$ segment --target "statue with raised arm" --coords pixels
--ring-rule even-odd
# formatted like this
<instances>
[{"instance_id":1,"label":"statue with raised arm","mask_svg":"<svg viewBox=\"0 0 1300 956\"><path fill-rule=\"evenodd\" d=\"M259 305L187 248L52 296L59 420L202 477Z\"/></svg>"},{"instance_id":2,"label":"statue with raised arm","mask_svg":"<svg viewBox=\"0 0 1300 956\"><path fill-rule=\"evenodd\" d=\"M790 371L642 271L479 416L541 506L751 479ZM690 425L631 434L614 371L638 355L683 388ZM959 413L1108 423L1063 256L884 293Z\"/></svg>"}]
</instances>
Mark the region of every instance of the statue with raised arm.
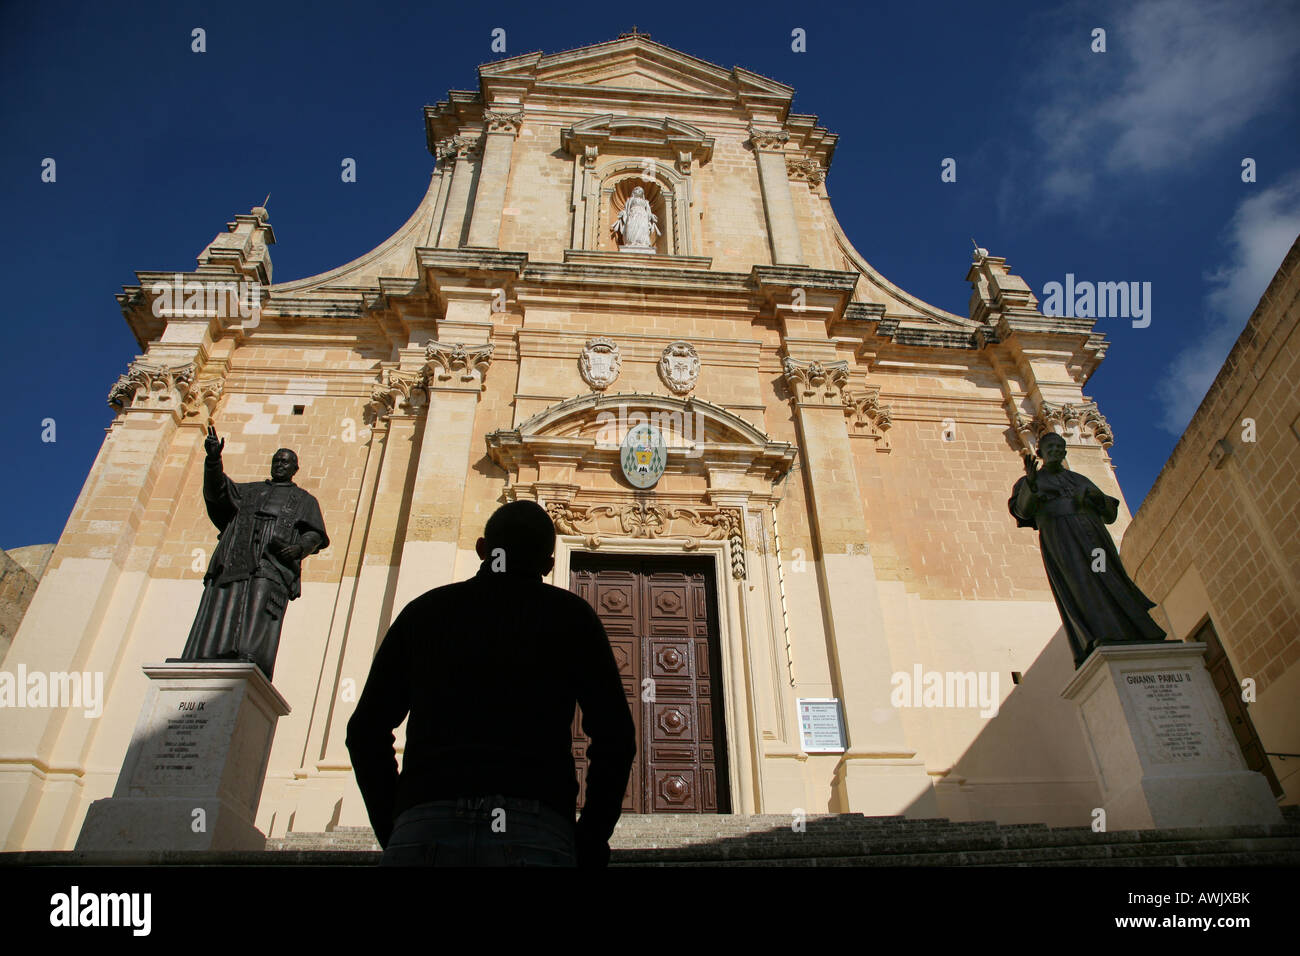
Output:
<instances>
[{"instance_id":1,"label":"statue with raised arm","mask_svg":"<svg viewBox=\"0 0 1300 956\"><path fill-rule=\"evenodd\" d=\"M645 196L645 189L637 185L610 229L622 246L641 249L653 248L658 235L661 231L657 224L658 220Z\"/></svg>"},{"instance_id":2,"label":"statue with raised arm","mask_svg":"<svg viewBox=\"0 0 1300 956\"><path fill-rule=\"evenodd\" d=\"M255 663L271 679L287 602L300 596L301 561L306 557L327 547L329 543L317 499L291 481L299 466L295 452L281 447L271 458L271 478L256 482L236 483L224 474L221 455L224 444L210 424L205 442L204 499L208 515L218 530L218 543L204 578L203 596L180 661L235 660Z\"/></svg>"},{"instance_id":3,"label":"statue with raised arm","mask_svg":"<svg viewBox=\"0 0 1300 956\"><path fill-rule=\"evenodd\" d=\"M1116 521L1119 501L1101 492L1091 480L1064 467L1066 440L1057 433L1047 433L1039 442L1038 454L1044 464L1040 470L1033 455L1025 456L1025 475L1016 482L1008 506L1019 527L1037 527L1045 570L1078 668L1097 645L1163 641L1166 635L1150 617L1149 609L1155 606L1127 575L1106 525Z\"/></svg>"}]
</instances>

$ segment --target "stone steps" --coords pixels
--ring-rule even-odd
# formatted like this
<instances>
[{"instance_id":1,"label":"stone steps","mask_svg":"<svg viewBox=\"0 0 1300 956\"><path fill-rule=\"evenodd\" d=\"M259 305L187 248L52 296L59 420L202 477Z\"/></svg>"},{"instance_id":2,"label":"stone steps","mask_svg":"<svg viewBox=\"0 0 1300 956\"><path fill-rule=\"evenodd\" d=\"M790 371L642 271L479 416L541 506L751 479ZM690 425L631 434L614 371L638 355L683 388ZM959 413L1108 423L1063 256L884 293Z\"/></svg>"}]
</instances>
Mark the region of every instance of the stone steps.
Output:
<instances>
[{"instance_id":1,"label":"stone steps","mask_svg":"<svg viewBox=\"0 0 1300 956\"><path fill-rule=\"evenodd\" d=\"M1288 806L1284 824L1096 833L1087 827L1052 829L1042 824L999 825L991 821L955 822L945 819L913 819L842 814L807 816L800 832L793 829L790 815L629 815L622 818L611 840L613 866L711 866L754 865L777 866L972 866L1077 865L1095 866L1300 865L1300 812ZM368 827L352 827L321 833L294 833L268 841L266 856L303 865L369 864L378 860L379 849Z\"/></svg>"}]
</instances>

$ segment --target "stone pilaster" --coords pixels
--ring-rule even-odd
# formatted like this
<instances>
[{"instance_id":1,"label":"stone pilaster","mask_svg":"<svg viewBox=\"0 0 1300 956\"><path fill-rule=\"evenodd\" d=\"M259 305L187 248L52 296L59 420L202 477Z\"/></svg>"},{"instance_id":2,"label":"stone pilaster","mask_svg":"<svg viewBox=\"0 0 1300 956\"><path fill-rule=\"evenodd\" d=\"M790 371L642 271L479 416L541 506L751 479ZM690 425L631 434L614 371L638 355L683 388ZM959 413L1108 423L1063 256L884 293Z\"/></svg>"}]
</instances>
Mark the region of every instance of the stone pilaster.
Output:
<instances>
[{"instance_id":1,"label":"stone pilaster","mask_svg":"<svg viewBox=\"0 0 1300 956\"><path fill-rule=\"evenodd\" d=\"M100 673L110 694L117 675L121 635L129 628L166 529L170 502L178 494L192 450L177 429L186 412L199 419L216 386L210 383L195 391L197 350L158 345L133 363L111 388L108 400L118 411L6 658L11 665L23 664L32 671ZM84 797L112 784L88 773L83 761L95 723L78 711L61 708L21 708L5 714L6 739L35 743L36 751L4 749L0 754L0 829L9 834L5 848L60 845L69 840Z\"/></svg>"},{"instance_id":2,"label":"stone pilaster","mask_svg":"<svg viewBox=\"0 0 1300 956\"><path fill-rule=\"evenodd\" d=\"M924 765L907 746L898 712L890 706L892 663L885 634L860 491L852 464L854 456L845 424L844 393L849 377L848 362L810 355L805 358L785 357L784 376L794 404L814 539L819 552L816 564L831 652L831 670L845 716L848 746L835 777L841 810L871 814L928 814L937 808Z\"/></svg>"},{"instance_id":3,"label":"stone pilaster","mask_svg":"<svg viewBox=\"0 0 1300 956\"><path fill-rule=\"evenodd\" d=\"M804 260L789 183L784 146L790 135L782 130L767 130L750 127L750 138L758 163L760 183L773 260L774 264L803 264Z\"/></svg>"},{"instance_id":4,"label":"stone pilaster","mask_svg":"<svg viewBox=\"0 0 1300 956\"><path fill-rule=\"evenodd\" d=\"M402 609L389 598L398 570L411 459L427 405L423 371L423 349L404 349L400 364L383 366L363 416L371 429L370 446L359 496L358 521L352 531L326 652L325 671L329 678L321 683L308 736L303 772L308 777L295 804L294 827L300 830L325 830L332 820L343 826L364 826L368 822L345 745L346 730L378 645L393 617ZM274 836L283 835L278 821Z\"/></svg>"},{"instance_id":5,"label":"stone pilaster","mask_svg":"<svg viewBox=\"0 0 1300 956\"><path fill-rule=\"evenodd\" d=\"M429 406L419 446L418 462L411 494L394 606L397 611L424 591L453 581L462 512L472 449L475 443L474 422L479 400L490 365L493 346L489 343L470 345L432 341L425 345L423 374L429 397Z\"/></svg>"},{"instance_id":6,"label":"stone pilaster","mask_svg":"<svg viewBox=\"0 0 1300 956\"><path fill-rule=\"evenodd\" d=\"M465 138L457 136L444 141L439 145L438 162L452 164L451 181L440 227L438 231L437 246L454 248L460 246L469 214L475 176L474 159L482 147L482 140Z\"/></svg>"},{"instance_id":7,"label":"stone pilaster","mask_svg":"<svg viewBox=\"0 0 1300 956\"><path fill-rule=\"evenodd\" d=\"M523 119L522 111L511 113L484 111L485 124L483 157L467 242L468 246L494 248L498 245L514 142Z\"/></svg>"}]
</instances>

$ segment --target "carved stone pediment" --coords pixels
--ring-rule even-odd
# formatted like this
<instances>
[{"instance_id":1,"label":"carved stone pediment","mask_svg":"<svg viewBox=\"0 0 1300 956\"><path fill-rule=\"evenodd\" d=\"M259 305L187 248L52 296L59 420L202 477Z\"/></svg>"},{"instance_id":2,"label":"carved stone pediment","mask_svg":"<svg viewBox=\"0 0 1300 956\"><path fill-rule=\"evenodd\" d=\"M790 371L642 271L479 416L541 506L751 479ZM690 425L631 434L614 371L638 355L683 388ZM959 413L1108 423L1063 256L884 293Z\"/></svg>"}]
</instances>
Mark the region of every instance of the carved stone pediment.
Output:
<instances>
[{"instance_id":1,"label":"carved stone pediment","mask_svg":"<svg viewBox=\"0 0 1300 956\"><path fill-rule=\"evenodd\" d=\"M606 154L638 156L657 155L670 158L672 162L689 164L693 158L702 164L711 160L714 140L698 128L677 119L638 117L607 114L581 121L564 130L561 135L562 147L571 155L584 155L594 149Z\"/></svg>"},{"instance_id":2,"label":"carved stone pediment","mask_svg":"<svg viewBox=\"0 0 1300 956\"><path fill-rule=\"evenodd\" d=\"M620 445L628 429L642 420L661 429L667 444L669 474L685 471L726 473L754 493L770 493L771 483L786 474L797 456L794 444L775 441L750 422L720 406L701 400L649 394L610 394L593 393L562 401L521 422L515 429L493 431L486 436L487 454L517 481L521 471L538 473L537 481L550 481L548 469L571 473L574 466L615 473L620 466Z\"/></svg>"}]
</instances>

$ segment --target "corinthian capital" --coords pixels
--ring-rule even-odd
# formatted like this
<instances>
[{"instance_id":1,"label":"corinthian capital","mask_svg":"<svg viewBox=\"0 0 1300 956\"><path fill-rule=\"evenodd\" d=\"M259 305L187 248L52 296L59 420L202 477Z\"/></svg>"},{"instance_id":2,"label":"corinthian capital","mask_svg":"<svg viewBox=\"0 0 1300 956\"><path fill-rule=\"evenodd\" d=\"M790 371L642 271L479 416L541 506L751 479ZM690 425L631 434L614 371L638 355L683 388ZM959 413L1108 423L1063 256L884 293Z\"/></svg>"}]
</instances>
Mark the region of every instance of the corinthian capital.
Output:
<instances>
[{"instance_id":1,"label":"corinthian capital","mask_svg":"<svg viewBox=\"0 0 1300 956\"><path fill-rule=\"evenodd\" d=\"M522 124L524 114L522 110L510 113L485 110L484 115L485 132L490 133L503 132L512 134L517 134Z\"/></svg>"},{"instance_id":2,"label":"corinthian capital","mask_svg":"<svg viewBox=\"0 0 1300 956\"><path fill-rule=\"evenodd\" d=\"M467 347L461 343L447 344L432 341L427 344L425 354L425 372L431 384L435 382L448 382L458 379L463 383L478 382L482 388L491 361L494 345L490 343Z\"/></svg>"},{"instance_id":3,"label":"corinthian capital","mask_svg":"<svg viewBox=\"0 0 1300 956\"><path fill-rule=\"evenodd\" d=\"M181 403L182 420L187 421L196 420L202 424L210 417L219 401L224 387L224 379L209 379L194 382L187 388Z\"/></svg>"},{"instance_id":4,"label":"corinthian capital","mask_svg":"<svg viewBox=\"0 0 1300 956\"><path fill-rule=\"evenodd\" d=\"M852 420L850 436L867 438L877 441L877 451L890 451L890 443L887 433L892 426L891 407L879 402L879 387L870 387L864 392L849 393L846 389L842 396L845 414Z\"/></svg>"},{"instance_id":5,"label":"corinthian capital","mask_svg":"<svg viewBox=\"0 0 1300 956\"><path fill-rule=\"evenodd\" d=\"M1110 426L1094 402L1074 404L1043 401L1031 419L1018 412L1014 423L1023 440L1031 435L1036 442L1051 431L1060 434L1073 443L1083 442L1083 428L1087 427L1094 441L1103 448L1111 447L1114 440Z\"/></svg>"},{"instance_id":6,"label":"corinthian capital","mask_svg":"<svg viewBox=\"0 0 1300 956\"><path fill-rule=\"evenodd\" d=\"M820 397L827 400L834 398L840 394L848 384L849 374L847 361L842 360L830 362L810 361L800 361L787 356L783 360L784 377L797 400Z\"/></svg>"},{"instance_id":7,"label":"corinthian capital","mask_svg":"<svg viewBox=\"0 0 1300 956\"><path fill-rule=\"evenodd\" d=\"M427 393L425 385L425 376L422 371L404 370L392 367L385 367L381 370L379 383L372 388L371 399L364 408L363 421L372 426L396 413L400 415L415 415L427 402Z\"/></svg>"},{"instance_id":8,"label":"corinthian capital","mask_svg":"<svg viewBox=\"0 0 1300 956\"><path fill-rule=\"evenodd\" d=\"M749 141L756 150L780 151L784 149L785 144L789 139L789 133L784 130L766 130L751 126L749 130L750 135Z\"/></svg>"},{"instance_id":9,"label":"corinthian capital","mask_svg":"<svg viewBox=\"0 0 1300 956\"><path fill-rule=\"evenodd\" d=\"M469 138L458 136L453 136L440 140L436 145L436 156L440 166L467 159L477 154L481 147L481 140L477 138Z\"/></svg>"},{"instance_id":10,"label":"corinthian capital","mask_svg":"<svg viewBox=\"0 0 1300 956\"><path fill-rule=\"evenodd\" d=\"M108 394L107 401L115 410L174 411L179 413L182 401L196 373L196 367L193 362L171 365L139 359L130 365L127 372L121 375Z\"/></svg>"},{"instance_id":11,"label":"corinthian capital","mask_svg":"<svg viewBox=\"0 0 1300 956\"><path fill-rule=\"evenodd\" d=\"M810 187L815 187L825 180L825 171L817 160L800 160L792 159L787 161L787 171L790 178L799 181L807 182Z\"/></svg>"}]
</instances>

